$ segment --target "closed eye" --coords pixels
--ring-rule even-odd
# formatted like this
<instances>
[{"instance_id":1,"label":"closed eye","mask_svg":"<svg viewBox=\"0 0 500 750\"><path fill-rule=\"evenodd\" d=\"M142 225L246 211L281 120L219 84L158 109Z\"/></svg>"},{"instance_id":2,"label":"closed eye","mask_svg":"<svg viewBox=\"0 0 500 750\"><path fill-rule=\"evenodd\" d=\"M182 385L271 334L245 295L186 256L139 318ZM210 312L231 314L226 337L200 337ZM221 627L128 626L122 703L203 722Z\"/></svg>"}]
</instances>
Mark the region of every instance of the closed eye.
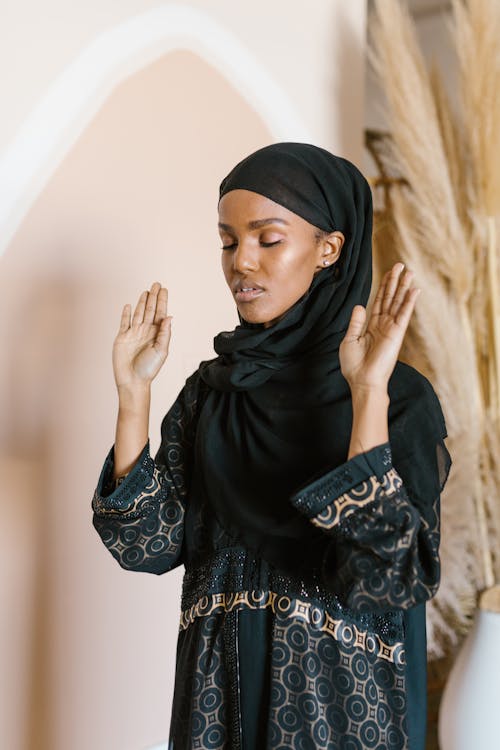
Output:
<instances>
[{"instance_id":1,"label":"closed eye","mask_svg":"<svg viewBox=\"0 0 500 750\"><path fill-rule=\"evenodd\" d=\"M269 247L278 244L282 242L282 240L279 240L274 242L268 243L261 242L260 244L264 247ZM233 243L230 245L223 246L220 248L224 250L227 249L231 249L235 247L237 243Z\"/></svg>"}]
</instances>

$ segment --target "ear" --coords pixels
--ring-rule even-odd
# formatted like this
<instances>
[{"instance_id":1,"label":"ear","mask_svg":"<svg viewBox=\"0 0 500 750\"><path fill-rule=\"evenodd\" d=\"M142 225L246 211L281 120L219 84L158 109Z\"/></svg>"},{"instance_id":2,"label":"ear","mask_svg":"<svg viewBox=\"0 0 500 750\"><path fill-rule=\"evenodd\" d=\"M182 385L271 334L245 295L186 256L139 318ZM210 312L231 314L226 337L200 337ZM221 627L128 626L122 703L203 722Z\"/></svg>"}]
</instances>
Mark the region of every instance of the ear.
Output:
<instances>
[{"instance_id":1,"label":"ear","mask_svg":"<svg viewBox=\"0 0 500 750\"><path fill-rule=\"evenodd\" d=\"M341 250L345 240L343 233L336 229L335 231L323 237L318 244L318 262L317 269L324 268L336 262L340 256Z\"/></svg>"}]
</instances>

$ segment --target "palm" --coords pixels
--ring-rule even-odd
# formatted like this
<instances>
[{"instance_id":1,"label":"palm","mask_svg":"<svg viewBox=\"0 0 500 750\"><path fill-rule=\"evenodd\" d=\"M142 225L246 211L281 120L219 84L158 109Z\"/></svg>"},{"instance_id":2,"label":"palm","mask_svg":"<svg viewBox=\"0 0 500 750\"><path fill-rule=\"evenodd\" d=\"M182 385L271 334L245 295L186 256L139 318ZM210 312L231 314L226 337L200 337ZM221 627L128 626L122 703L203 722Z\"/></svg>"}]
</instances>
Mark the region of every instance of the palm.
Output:
<instances>
[{"instance_id":1,"label":"palm","mask_svg":"<svg viewBox=\"0 0 500 750\"><path fill-rule=\"evenodd\" d=\"M126 305L123 309L119 332L115 339L113 349L113 366L117 385L137 385L151 382L157 374L167 357L170 338L170 324L167 315L167 291L156 282L152 285L150 293L144 292L140 296L132 319L130 313L130 306Z\"/></svg>"},{"instance_id":2,"label":"palm","mask_svg":"<svg viewBox=\"0 0 500 750\"><path fill-rule=\"evenodd\" d=\"M339 349L341 368L342 373L351 386L376 387L386 387L395 365L414 307L420 289L416 288L409 288L413 274L410 270L401 275L402 267L396 263L384 276L379 287L365 332L362 332L366 317L366 309L361 305L356 305L353 309L348 329Z\"/></svg>"}]
</instances>

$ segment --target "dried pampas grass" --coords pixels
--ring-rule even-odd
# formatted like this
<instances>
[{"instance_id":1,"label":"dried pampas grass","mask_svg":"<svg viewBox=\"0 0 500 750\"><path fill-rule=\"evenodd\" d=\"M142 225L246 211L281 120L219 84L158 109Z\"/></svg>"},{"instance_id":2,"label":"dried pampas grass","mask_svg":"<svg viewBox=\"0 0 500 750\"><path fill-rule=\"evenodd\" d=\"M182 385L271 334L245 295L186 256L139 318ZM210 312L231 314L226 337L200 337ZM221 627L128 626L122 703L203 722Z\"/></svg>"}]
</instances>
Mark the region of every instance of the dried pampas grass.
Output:
<instances>
[{"instance_id":1,"label":"dried pampas grass","mask_svg":"<svg viewBox=\"0 0 500 750\"><path fill-rule=\"evenodd\" d=\"M399 183L387 191L383 230L374 224L375 264L387 268L400 259L412 269L421 291L400 355L430 379L442 403L448 429L448 446L454 462L441 501L442 531L441 551L442 577L438 593L428 604L428 641L430 657L442 656L469 629L477 602L477 592L500 578L500 472L500 341L498 216L500 212L500 7L498 0L452 0L453 20L448 29L457 55L460 84L459 110L454 112L436 64L428 68L420 49L414 23L403 0L375 0L370 22L369 60L381 84L386 101L381 103L390 133L378 162L383 176L399 177ZM379 241L392 233L393 243Z\"/></svg>"}]
</instances>

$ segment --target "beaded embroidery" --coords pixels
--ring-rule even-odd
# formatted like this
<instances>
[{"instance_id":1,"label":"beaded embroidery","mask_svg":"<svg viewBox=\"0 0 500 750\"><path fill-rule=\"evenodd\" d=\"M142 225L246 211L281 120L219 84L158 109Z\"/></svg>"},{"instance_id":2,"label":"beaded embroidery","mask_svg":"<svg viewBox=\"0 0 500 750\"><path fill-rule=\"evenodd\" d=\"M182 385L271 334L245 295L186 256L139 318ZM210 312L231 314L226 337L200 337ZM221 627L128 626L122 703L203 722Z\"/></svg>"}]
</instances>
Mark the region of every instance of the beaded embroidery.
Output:
<instances>
[{"instance_id":1,"label":"beaded embroidery","mask_svg":"<svg viewBox=\"0 0 500 750\"><path fill-rule=\"evenodd\" d=\"M375 611L357 612L345 605L337 595L325 588L324 581L320 571L310 570L307 579L293 576L277 568L240 545L218 550L201 563L185 571L182 585L181 610L191 609L198 600L216 593L246 590L271 590L291 598L296 597L317 603L336 617L356 624L361 628L379 633L384 640L391 641L401 638L403 630L402 612L398 609L390 610L380 613Z\"/></svg>"},{"instance_id":2,"label":"beaded embroidery","mask_svg":"<svg viewBox=\"0 0 500 750\"><path fill-rule=\"evenodd\" d=\"M370 476L367 480L348 491L343 493L331 502L311 520L313 524L324 529L331 529L341 523L360 508L378 503L384 495L389 496L394 495L403 484L401 478L395 469L391 467L380 480L374 475Z\"/></svg>"},{"instance_id":3,"label":"beaded embroidery","mask_svg":"<svg viewBox=\"0 0 500 750\"><path fill-rule=\"evenodd\" d=\"M360 455L354 456L351 460L337 467L326 474L309 483L291 497L291 503L308 516L312 517L319 513L330 502L357 484L356 474L359 474L359 468L352 465L351 461L367 467L377 482L377 473L373 465L373 458L381 466L388 468L392 467L392 451L388 441Z\"/></svg>"},{"instance_id":4,"label":"beaded embroidery","mask_svg":"<svg viewBox=\"0 0 500 750\"><path fill-rule=\"evenodd\" d=\"M231 612L235 609L249 608L254 609L270 608L276 614L292 618L299 618L310 624L314 629L328 634L346 646L356 646L379 658L401 665L405 663L404 642L397 642L391 645L383 641L378 634L360 629L356 625L339 618L332 617L328 612L318 605L296 597L291 598L285 595L279 596L275 591L253 590L252 591L222 592L202 597L192 607L181 612L179 630L185 630L190 626L196 617L202 617L221 612Z\"/></svg>"}]
</instances>

